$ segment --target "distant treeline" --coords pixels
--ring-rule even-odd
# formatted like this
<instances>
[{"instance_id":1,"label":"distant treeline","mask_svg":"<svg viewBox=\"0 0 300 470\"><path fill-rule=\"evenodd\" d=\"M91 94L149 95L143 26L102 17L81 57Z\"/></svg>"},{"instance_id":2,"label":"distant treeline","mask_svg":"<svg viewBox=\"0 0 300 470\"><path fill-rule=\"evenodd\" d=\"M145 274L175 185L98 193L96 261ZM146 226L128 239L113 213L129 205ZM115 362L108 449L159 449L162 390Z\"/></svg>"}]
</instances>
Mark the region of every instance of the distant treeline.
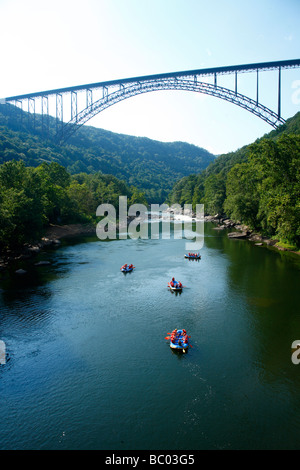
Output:
<instances>
[{"instance_id":1,"label":"distant treeline","mask_svg":"<svg viewBox=\"0 0 300 470\"><path fill-rule=\"evenodd\" d=\"M37 241L49 224L87 223L96 221L96 210L99 204L110 203L118 210L119 196L127 196L129 205L138 202L147 204L144 193L132 186L130 187L124 182L111 175L104 175L100 173L70 175L66 169L57 163L43 163L36 167L27 167L23 161L11 160L0 165L0 250L16 249L25 243Z\"/></svg>"},{"instance_id":2,"label":"distant treeline","mask_svg":"<svg viewBox=\"0 0 300 470\"><path fill-rule=\"evenodd\" d=\"M167 200L169 204L178 203L182 204L189 203L194 205L202 203L205 205L205 213L211 215L225 215L234 220L245 224L264 235L278 239L283 242L300 248L300 112L279 130L273 132L254 143L234 153L218 157L216 161L199 174L187 176L175 184Z\"/></svg>"},{"instance_id":3,"label":"distant treeline","mask_svg":"<svg viewBox=\"0 0 300 470\"><path fill-rule=\"evenodd\" d=\"M175 142L165 143L146 138L114 133L109 131L88 126L81 126L67 142L60 145L55 141L56 123L55 119L49 115L49 135L44 128L43 134L41 116L36 114L35 127L31 115L12 106L0 104L0 164L10 160L23 160L26 165L34 167L44 162L55 162L65 167L70 174L102 172L104 174L111 174L130 185L135 186L145 193L147 200L153 203L163 203L172 188L174 183L184 176L203 170L215 157L204 149L184 142Z\"/></svg>"}]
</instances>

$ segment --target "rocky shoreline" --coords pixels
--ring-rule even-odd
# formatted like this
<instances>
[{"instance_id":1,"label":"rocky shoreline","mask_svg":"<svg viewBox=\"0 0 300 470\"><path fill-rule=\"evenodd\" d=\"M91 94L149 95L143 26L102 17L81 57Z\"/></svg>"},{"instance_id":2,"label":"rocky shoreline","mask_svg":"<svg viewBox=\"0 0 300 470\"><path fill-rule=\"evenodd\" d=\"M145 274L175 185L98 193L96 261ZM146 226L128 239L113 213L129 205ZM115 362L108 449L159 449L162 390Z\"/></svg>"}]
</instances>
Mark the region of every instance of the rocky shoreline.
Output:
<instances>
[{"instance_id":1,"label":"rocky shoreline","mask_svg":"<svg viewBox=\"0 0 300 470\"><path fill-rule=\"evenodd\" d=\"M50 247L52 248L59 247L61 243L61 239L69 238L73 238L81 236L95 235L96 231L95 226L91 224L86 225L80 224L71 224L69 225L51 225L47 228L43 237L39 240L31 244L27 243L23 247L16 251L9 250L0 256L0 270L5 268L12 263L25 260L32 258L41 252ZM20 269L15 272L22 274L24 270ZM45 264L47 262L38 262L37 265Z\"/></svg>"},{"instance_id":2,"label":"rocky shoreline","mask_svg":"<svg viewBox=\"0 0 300 470\"><path fill-rule=\"evenodd\" d=\"M90 224L70 224L66 225L51 225L47 228L43 237L39 240L31 244L27 243L20 249L15 251L9 250L5 253L0 255L0 271L6 268L13 263L30 259L46 249L59 247L62 239L68 239L87 236L96 236L96 225ZM26 272L22 269L17 269L16 274L23 274ZM40 261L34 265L49 264L45 261ZM117 230L124 228L117 223ZM129 222L133 217L128 217Z\"/></svg>"},{"instance_id":3,"label":"rocky shoreline","mask_svg":"<svg viewBox=\"0 0 300 470\"><path fill-rule=\"evenodd\" d=\"M300 253L278 245L279 240L273 239L263 236L259 233L255 232L246 225L239 222L235 222L228 218L216 215L217 216L205 216L205 221L215 223L217 226L213 228L216 230L235 229L235 231L231 231L227 233L228 238L233 239L246 239L255 243L256 246L271 246L275 248L280 251L286 251L294 253L299 255Z\"/></svg>"}]
</instances>

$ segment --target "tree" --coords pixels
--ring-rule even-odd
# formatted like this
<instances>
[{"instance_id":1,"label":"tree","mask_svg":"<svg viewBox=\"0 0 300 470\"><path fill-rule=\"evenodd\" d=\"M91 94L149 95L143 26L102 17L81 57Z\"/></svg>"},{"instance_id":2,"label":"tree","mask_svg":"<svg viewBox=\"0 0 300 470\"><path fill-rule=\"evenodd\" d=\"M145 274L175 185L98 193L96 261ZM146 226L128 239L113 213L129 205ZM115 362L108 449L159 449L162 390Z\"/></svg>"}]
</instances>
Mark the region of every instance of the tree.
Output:
<instances>
[{"instance_id":1,"label":"tree","mask_svg":"<svg viewBox=\"0 0 300 470\"><path fill-rule=\"evenodd\" d=\"M72 204L68 195L67 189L70 183L71 177L64 167L55 162L43 163L36 168L35 171L41 182L42 195L43 213L43 220L44 224L51 223L56 223L67 222L68 216L70 212Z\"/></svg>"},{"instance_id":2,"label":"tree","mask_svg":"<svg viewBox=\"0 0 300 470\"><path fill-rule=\"evenodd\" d=\"M0 243L2 247L19 246L26 242L35 240L37 236L41 234L42 230L42 218L43 206L41 202L41 189L40 180L37 176L32 168L26 168L23 162L13 160L0 166Z\"/></svg>"},{"instance_id":3,"label":"tree","mask_svg":"<svg viewBox=\"0 0 300 470\"><path fill-rule=\"evenodd\" d=\"M223 205L225 198L225 183L224 179L221 174L212 174L205 179L204 186L204 191L205 195L204 198L205 212L212 215L219 214L223 214Z\"/></svg>"},{"instance_id":4,"label":"tree","mask_svg":"<svg viewBox=\"0 0 300 470\"><path fill-rule=\"evenodd\" d=\"M146 200L144 192L141 191L137 188L133 186L130 189L132 192L131 196L129 200L129 205L132 205L137 203L142 204L146 206L148 206L147 200Z\"/></svg>"}]
</instances>

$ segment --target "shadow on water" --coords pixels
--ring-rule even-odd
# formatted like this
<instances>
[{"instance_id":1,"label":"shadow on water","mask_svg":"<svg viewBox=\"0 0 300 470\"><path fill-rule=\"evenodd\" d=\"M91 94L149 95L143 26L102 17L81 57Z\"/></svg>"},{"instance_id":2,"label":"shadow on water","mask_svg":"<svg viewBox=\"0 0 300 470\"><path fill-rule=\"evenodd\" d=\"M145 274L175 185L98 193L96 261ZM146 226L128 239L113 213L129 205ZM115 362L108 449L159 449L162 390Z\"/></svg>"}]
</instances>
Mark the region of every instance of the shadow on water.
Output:
<instances>
[{"instance_id":1,"label":"shadow on water","mask_svg":"<svg viewBox=\"0 0 300 470\"><path fill-rule=\"evenodd\" d=\"M177 296L181 296L183 291L181 290L175 291L171 289L168 290L172 293L170 294Z\"/></svg>"},{"instance_id":2,"label":"shadow on water","mask_svg":"<svg viewBox=\"0 0 300 470\"><path fill-rule=\"evenodd\" d=\"M44 286L62 276L66 275L76 264L80 265L87 264L87 261L78 259L76 252L68 252L65 248L79 246L86 243L99 241L98 237L79 237L62 240L61 245L55 248L48 247L38 254L28 259L16 260L12 262L2 271L0 271L0 291L8 301L10 296L14 299L17 293L21 295L34 289L38 287ZM18 269L24 271L23 273L17 273Z\"/></svg>"},{"instance_id":3,"label":"shadow on water","mask_svg":"<svg viewBox=\"0 0 300 470\"><path fill-rule=\"evenodd\" d=\"M285 389L285 393L294 397L295 406L298 410L300 406L300 378L299 369L291 361L291 345L294 340L300 339L300 288L300 257L292 253L279 251L269 247L255 246L250 241L229 239L226 231L213 234L211 227L207 227L210 236L206 237L205 241L207 247L218 251L227 258L227 280L229 289L242 300L244 306L240 313L234 319L235 323L243 316L245 324L243 337L244 345L247 350L248 357L259 373L259 380L260 384L267 383L278 388L278 399L282 399L279 389ZM231 301L236 303L236 299Z\"/></svg>"}]
</instances>

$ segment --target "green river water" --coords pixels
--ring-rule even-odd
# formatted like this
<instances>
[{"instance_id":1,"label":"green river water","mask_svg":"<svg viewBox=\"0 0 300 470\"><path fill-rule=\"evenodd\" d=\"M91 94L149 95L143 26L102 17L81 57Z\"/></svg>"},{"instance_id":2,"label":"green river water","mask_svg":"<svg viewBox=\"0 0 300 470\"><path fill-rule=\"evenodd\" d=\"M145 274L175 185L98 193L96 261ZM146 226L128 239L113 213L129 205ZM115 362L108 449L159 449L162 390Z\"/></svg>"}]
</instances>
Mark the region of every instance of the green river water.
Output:
<instances>
[{"instance_id":1,"label":"green river water","mask_svg":"<svg viewBox=\"0 0 300 470\"><path fill-rule=\"evenodd\" d=\"M145 450L258 449L300 449L300 366L291 362L292 342L300 338L300 258L295 255L255 246L248 241L228 239L226 232L214 230L213 224L206 223L201 262L184 259L185 240L165 239L100 241L96 237L64 243L56 250L49 250L22 265L28 273L19 277L14 272L16 266L0 274L0 338L6 344L6 363L0 366L0 449L64 449ZM175 328L185 328L191 337L191 347L186 354L173 353L165 336ZM173 275L186 286L181 295L172 294L166 286ZM133 273L125 275L119 269L125 263L133 263L136 268ZM33 266L39 259L52 262L47 266Z\"/></svg>"}]
</instances>

